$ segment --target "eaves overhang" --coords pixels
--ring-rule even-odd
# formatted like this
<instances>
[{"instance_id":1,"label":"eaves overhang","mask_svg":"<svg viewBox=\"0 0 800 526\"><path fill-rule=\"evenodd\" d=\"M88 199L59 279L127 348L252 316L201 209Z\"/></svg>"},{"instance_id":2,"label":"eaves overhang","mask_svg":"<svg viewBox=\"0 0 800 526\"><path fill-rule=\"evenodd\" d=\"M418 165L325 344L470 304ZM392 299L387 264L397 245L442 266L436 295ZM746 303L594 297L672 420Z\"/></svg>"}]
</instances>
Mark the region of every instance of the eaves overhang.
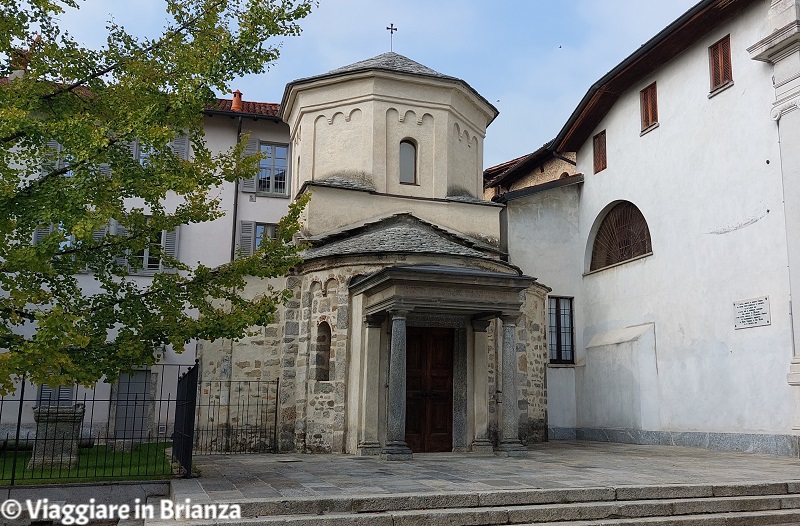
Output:
<instances>
[{"instance_id":1,"label":"eaves overhang","mask_svg":"<svg viewBox=\"0 0 800 526\"><path fill-rule=\"evenodd\" d=\"M261 120L266 120L278 123L284 122L279 116L261 114L219 110L204 110L203 113L208 116L226 116L232 118L240 117L244 119Z\"/></svg>"},{"instance_id":2,"label":"eaves overhang","mask_svg":"<svg viewBox=\"0 0 800 526\"><path fill-rule=\"evenodd\" d=\"M620 96L637 82L653 72L680 54L721 23L750 5L757 0L702 0L640 47L591 86L555 139L553 146L556 152L577 152L614 105Z\"/></svg>"},{"instance_id":3,"label":"eaves overhang","mask_svg":"<svg viewBox=\"0 0 800 526\"><path fill-rule=\"evenodd\" d=\"M316 84L323 85L338 81L342 81L349 78L361 78L382 73L405 78L412 80L421 78L444 85L448 85L459 88L473 96L485 106L485 110L489 118L485 126L490 125L499 114L499 110L466 82L458 78L442 75L430 75L423 73L410 73L383 68L372 67L368 68L343 71L336 71L325 74L307 78L298 79L289 83L285 87L282 99L281 99L279 116L285 120L289 109L293 106L298 90L311 87Z\"/></svg>"},{"instance_id":4,"label":"eaves overhang","mask_svg":"<svg viewBox=\"0 0 800 526\"><path fill-rule=\"evenodd\" d=\"M557 188L561 188L569 186L582 184L584 181L584 174L576 174L571 176L551 181L537 185L505 193L494 197L493 201L499 203L504 204L514 200Z\"/></svg>"},{"instance_id":5,"label":"eaves overhang","mask_svg":"<svg viewBox=\"0 0 800 526\"><path fill-rule=\"evenodd\" d=\"M443 312L475 315L486 313L519 314L522 304L521 293L535 283L535 278L520 274L507 274L482 270L431 265L387 267L351 284L350 291L353 295L362 294L365 298L363 310L365 315L373 315L392 310Z\"/></svg>"}]
</instances>

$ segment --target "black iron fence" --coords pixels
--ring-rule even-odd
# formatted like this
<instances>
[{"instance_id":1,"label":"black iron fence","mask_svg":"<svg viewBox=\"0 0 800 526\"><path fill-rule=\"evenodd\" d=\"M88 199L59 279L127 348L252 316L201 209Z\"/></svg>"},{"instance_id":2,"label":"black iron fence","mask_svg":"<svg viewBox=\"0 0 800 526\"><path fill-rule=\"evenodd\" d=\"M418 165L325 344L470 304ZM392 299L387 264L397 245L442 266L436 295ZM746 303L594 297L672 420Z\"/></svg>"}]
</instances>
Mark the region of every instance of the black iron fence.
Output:
<instances>
[{"instance_id":1,"label":"black iron fence","mask_svg":"<svg viewBox=\"0 0 800 526\"><path fill-rule=\"evenodd\" d=\"M130 480L168 478L182 472L180 466L172 457L178 378L193 367L177 365L159 365L150 368L121 375L117 383L97 383L92 388L39 386L23 383L16 392L0 399L0 485L123 479Z\"/></svg>"},{"instance_id":2,"label":"black iron fence","mask_svg":"<svg viewBox=\"0 0 800 526\"><path fill-rule=\"evenodd\" d=\"M196 417L194 451L198 454L224 454L277 452L277 441L278 381L235 381L201 380L199 384Z\"/></svg>"},{"instance_id":3,"label":"black iron fence","mask_svg":"<svg viewBox=\"0 0 800 526\"><path fill-rule=\"evenodd\" d=\"M256 452L277 452L278 381L199 381L199 366L163 364L144 370L123 374L114 384L99 383L90 388L37 386L23 383L15 393L0 399L0 485L111 480L139 480L191 476L192 454L222 454Z\"/></svg>"}]
</instances>

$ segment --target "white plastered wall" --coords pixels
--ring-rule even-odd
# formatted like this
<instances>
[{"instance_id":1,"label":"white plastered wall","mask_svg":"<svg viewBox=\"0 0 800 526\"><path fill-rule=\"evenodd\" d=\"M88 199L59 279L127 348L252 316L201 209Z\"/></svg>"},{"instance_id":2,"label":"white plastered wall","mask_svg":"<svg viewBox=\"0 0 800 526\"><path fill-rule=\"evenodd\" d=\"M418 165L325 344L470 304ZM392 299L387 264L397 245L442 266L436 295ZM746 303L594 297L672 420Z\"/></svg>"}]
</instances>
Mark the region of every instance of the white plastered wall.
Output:
<instances>
[{"instance_id":1,"label":"white plastered wall","mask_svg":"<svg viewBox=\"0 0 800 526\"><path fill-rule=\"evenodd\" d=\"M769 114L773 96L769 66L751 60L745 48L756 41L770 2L756 2L738 16L703 36L696 44L621 95L617 102L579 150L577 172L585 173L577 222L566 211L561 214L566 224L579 226L559 243L559 234L538 234L551 242L519 249L518 243L532 240L526 229L554 227L546 215L558 213L546 208L527 210L524 220L509 212L512 261L554 289L576 297L576 336L578 359L576 428L631 426L644 430L788 434L791 428L792 401L786 375L792 354L785 233L777 130ZM588 274L592 230L604 210L622 199L638 206L649 225L654 255ZM731 39L734 85L709 98L708 47L729 33ZM768 295L771 309L771 326L735 330L733 302ZM658 87L659 127L640 136L639 91L655 81ZM653 326L653 348L641 343L586 347L596 338L605 339L619 330L646 325ZM640 400L658 401L625 410L626 418L610 414L606 406L614 393L631 393L638 389ZM593 174L592 135L606 129L608 169ZM548 375L550 421L568 424L569 418L554 421L556 381L570 382L565 378ZM653 355L656 375L643 375L632 355L638 359ZM614 363L617 371L629 370L631 378L607 374ZM615 353L628 353L628 364L612 360ZM554 257L566 258L553 265L546 262ZM596 352L597 360L586 358ZM600 389L600 377L607 383Z\"/></svg>"}]
</instances>

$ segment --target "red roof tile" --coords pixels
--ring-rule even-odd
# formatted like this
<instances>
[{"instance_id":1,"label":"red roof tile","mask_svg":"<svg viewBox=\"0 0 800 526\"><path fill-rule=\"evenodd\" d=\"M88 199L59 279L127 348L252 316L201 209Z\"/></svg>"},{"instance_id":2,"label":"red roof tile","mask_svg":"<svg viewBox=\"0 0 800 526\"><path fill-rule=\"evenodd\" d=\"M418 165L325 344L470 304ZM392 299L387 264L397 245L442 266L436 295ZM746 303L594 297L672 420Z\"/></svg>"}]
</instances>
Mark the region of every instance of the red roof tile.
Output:
<instances>
[{"instance_id":1,"label":"red roof tile","mask_svg":"<svg viewBox=\"0 0 800 526\"><path fill-rule=\"evenodd\" d=\"M487 180L505 171L510 167L516 164L520 161L529 156L531 154L527 154L514 159L513 159L491 167L484 169L484 179Z\"/></svg>"},{"instance_id":2,"label":"red roof tile","mask_svg":"<svg viewBox=\"0 0 800 526\"><path fill-rule=\"evenodd\" d=\"M208 105L207 110L236 114L260 115L267 116L277 117L281 106L277 103L260 102L246 101L242 101L242 110L238 112L231 109L232 99L216 99L216 103ZM0 86L9 83L9 77L0 77ZM77 89L85 95L91 95L88 89L81 86Z\"/></svg>"},{"instance_id":3,"label":"red roof tile","mask_svg":"<svg viewBox=\"0 0 800 526\"><path fill-rule=\"evenodd\" d=\"M239 113L253 115L278 116L278 114L280 107L278 103L257 102L247 101L242 101L242 109L240 113L231 109L232 101L231 99L217 99L216 105L208 108L209 110L237 114Z\"/></svg>"}]
</instances>

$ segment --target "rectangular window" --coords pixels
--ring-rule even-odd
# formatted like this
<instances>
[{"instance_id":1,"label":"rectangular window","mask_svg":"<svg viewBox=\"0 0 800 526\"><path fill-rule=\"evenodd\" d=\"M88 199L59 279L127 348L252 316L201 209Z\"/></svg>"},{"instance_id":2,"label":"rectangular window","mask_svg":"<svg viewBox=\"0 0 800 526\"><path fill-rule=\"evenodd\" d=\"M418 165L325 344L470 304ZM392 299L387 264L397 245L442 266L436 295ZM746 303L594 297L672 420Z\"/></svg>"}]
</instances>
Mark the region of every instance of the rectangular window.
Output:
<instances>
[{"instance_id":1,"label":"rectangular window","mask_svg":"<svg viewBox=\"0 0 800 526\"><path fill-rule=\"evenodd\" d=\"M640 91L641 121L642 131L644 131L658 123L657 94L656 84L655 82Z\"/></svg>"},{"instance_id":2,"label":"rectangular window","mask_svg":"<svg viewBox=\"0 0 800 526\"><path fill-rule=\"evenodd\" d=\"M46 175L56 170L60 170L67 169L74 160L72 156L66 153L64 147L54 139L47 142L45 150L45 157L42 162L41 171L41 175ZM64 177L70 178L74 176L74 172L69 169L64 172Z\"/></svg>"},{"instance_id":3,"label":"rectangular window","mask_svg":"<svg viewBox=\"0 0 800 526\"><path fill-rule=\"evenodd\" d=\"M45 383L39 386L38 398L37 402L41 406L68 406L73 404L74 397L73 393L75 389L73 386L63 386L51 387Z\"/></svg>"},{"instance_id":4,"label":"rectangular window","mask_svg":"<svg viewBox=\"0 0 800 526\"><path fill-rule=\"evenodd\" d=\"M259 172L256 183L256 193L267 194L288 195L287 175L288 157L288 147L284 145L279 145L260 143L260 150L263 156L259 164Z\"/></svg>"},{"instance_id":5,"label":"rectangular window","mask_svg":"<svg viewBox=\"0 0 800 526\"><path fill-rule=\"evenodd\" d=\"M573 298L565 297L557 297L551 296L548 298L549 304L549 335L548 342L550 363L574 364L573 325Z\"/></svg>"},{"instance_id":6,"label":"rectangular window","mask_svg":"<svg viewBox=\"0 0 800 526\"><path fill-rule=\"evenodd\" d=\"M162 233L158 232L153 234L150 240L150 244L148 246L134 254L133 258L138 259L138 270L145 272L155 272L159 270L161 265L161 260L160 256L162 240Z\"/></svg>"},{"instance_id":7,"label":"rectangular window","mask_svg":"<svg viewBox=\"0 0 800 526\"><path fill-rule=\"evenodd\" d=\"M254 177L240 180L240 190L245 193L253 193L259 195L275 197L288 197L289 193L288 164L288 154L289 146L284 144L274 144L262 142L256 137L249 137L244 152L245 156L254 156L260 153L262 157L258 165L258 174Z\"/></svg>"},{"instance_id":8,"label":"rectangular window","mask_svg":"<svg viewBox=\"0 0 800 526\"><path fill-rule=\"evenodd\" d=\"M114 435L115 439L143 440L149 437L151 414L155 409L151 399L150 388L150 371L140 370L120 375L116 388L116 406L114 428Z\"/></svg>"},{"instance_id":9,"label":"rectangular window","mask_svg":"<svg viewBox=\"0 0 800 526\"><path fill-rule=\"evenodd\" d=\"M276 235L276 231L277 225L273 224L261 223L256 223L255 230L255 249L259 246L264 238L275 239Z\"/></svg>"},{"instance_id":10,"label":"rectangular window","mask_svg":"<svg viewBox=\"0 0 800 526\"><path fill-rule=\"evenodd\" d=\"M710 91L714 91L724 86L733 82L731 58L730 35L726 35L724 38L709 47L710 85Z\"/></svg>"},{"instance_id":11,"label":"rectangular window","mask_svg":"<svg viewBox=\"0 0 800 526\"><path fill-rule=\"evenodd\" d=\"M606 141L606 131L604 130L593 137L594 165L594 173L598 173L607 168Z\"/></svg>"},{"instance_id":12,"label":"rectangular window","mask_svg":"<svg viewBox=\"0 0 800 526\"><path fill-rule=\"evenodd\" d=\"M162 258L163 255L178 259L179 227L171 231L154 232L148 245L135 253L117 259L117 264L124 267L128 266L128 271L135 274L151 276L157 272L175 272L174 268L167 266L167 262ZM129 235L127 228L115 222L114 227L116 235L123 236ZM136 268L130 263L133 258L137 260Z\"/></svg>"},{"instance_id":13,"label":"rectangular window","mask_svg":"<svg viewBox=\"0 0 800 526\"><path fill-rule=\"evenodd\" d=\"M248 256L252 255L261 242L264 237L274 239L277 234L277 225L268 223L259 223L251 221L241 221L239 231L239 251L242 256Z\"/></svg>"}]
</instances>

